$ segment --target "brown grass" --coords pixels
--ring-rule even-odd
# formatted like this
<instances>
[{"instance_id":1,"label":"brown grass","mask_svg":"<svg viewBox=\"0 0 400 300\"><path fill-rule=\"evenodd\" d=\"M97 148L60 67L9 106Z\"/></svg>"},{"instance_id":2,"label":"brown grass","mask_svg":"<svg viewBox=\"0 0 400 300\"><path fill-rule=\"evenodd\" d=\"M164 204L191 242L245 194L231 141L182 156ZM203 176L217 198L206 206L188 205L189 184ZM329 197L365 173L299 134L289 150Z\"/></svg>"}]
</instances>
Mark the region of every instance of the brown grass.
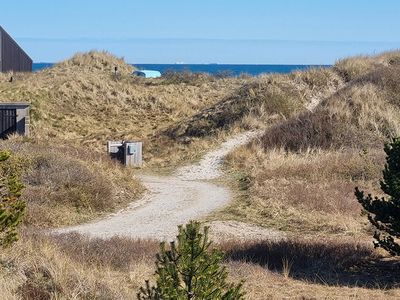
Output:
<instances>
[{"instance_id":1,"label":"brown grass","mask_svg":"<svg viewBox=\"0 0 400 300\"><path fill-rule=\"evenodd\" d=\"M400 134L400 128L397 121L400 117L400 112L399 107L392 105L385 96L385 92L375 85L366 83L362 85L353 85L340 91L335 95L321 103L314 112L307 112L290 119L267 130L263 138L263 143L265 148L282 147L293 151L297 151L309 148L325 148L323 149L346 147L355 147L368 149L370 147L378 148L382 146L383 142L392 137Z\"/></svg>"},{"instance_id":2,"label":"brown grass","mask_svg":"<svg viewBox=\"0 0 400 300\"><path fill-rule=\"evenodd\" d=\"M376 57L360 58L352 58L338 63L333 69L340 70L348 70L353 73L351 81L336 93L323 101L314 112L306 112L298 115L267 130L263 139L263 143L266 148L282 147L294 151L310 148L331 148L350 147L367 148L371 147L380 148L385 141L400 134L399 120L400 116L399 96L400 92L400 70L397 61L399 54L395 52ZM363 71L355 71L351 69L354 64L362 66Z\"/></svg>"},{"instance_id":3,"label":"brown grass","mask_svg":"<svg viewBox=\"0 0 400 300\"><path fill-rule=\"evenodd\" d=\"M354 187L359 186L379 194L378 184L384 160L381 143L400 133L399 76L400 56L398 52L386 53L377 57L358 57L340 61L331 69L316 69L284 75L268 75L257 78L219 78L201 74L171 74L163 79L149 80L128 76L133 69L121 60L106 53L91 52L79 55L50 69L34 74L15 74L15 83L7 82L11 74L0 75L0 101L29 100L32 104L33 139L12 139L0 144L27 158L24 179L27 186L24 196L28 203L27 223L43 226L81 222L108 210L114 210L136 196L141 190L134 178L134 172L119 167L99 153L107 139L141 139L145 141L145 158L149 166L172 165L196 159L208 149L231 135L248 129L267 128L263 138L237 150L227 158L227 168L235 179L240 192L232 205L216 217L241 220L286 231L289 236L304 236L312 239L289 238L278 242L230 243L220 245L228 253L226 264L234 281L246 278L247 299L382 298L399 298L397 261L385 260L361 241L370 236L370 227L353 195ZM108 240L90 239L74 234L50 237L27 233L15 246L1 253L0 285L5 298L42 299L56 298L109 299L135 299L137 288L154 273L154 255L158 248L155 242L115 238ZM304 105L322 100L313 112L305 112ZM114 66L118 66L119 76L113 76Z\"/></svg>"},{"instance_id":4,"label":"brown grass","mask_svg":"<svg viewBox=\"0 0 400 300\"><path fill-rule=\"evenodd\" d=\"M27 74L17 74L16 79L13 83L9 83L6 75L0 78L0 102L19 101L27 101L31 103L31 126L32 136L36 139L45 140L49 139L57 143L83 146L99 152L104 152L106 141L110 139L141 140L145 141L145 161L149 161L159 154L158 132L180 120L190 116L201 109L222 99L242 83L243 79L207 77L196 84L183 82L169 83L167 79L145 79L129 76L133 68L122 60L102 51L76 55L72 58L53 67L37 73ZM114 66L118 66L119 75L114 77Z\"/></svg>"},{"instance_id":5,"label":"brown grass","mask_svg":"<svg viewBox=\"0 0 400 300\"><path fill-rule=\"evenodd\" d=\"M228 264L228 270L231 274L232 280L240 280L240 278L247 278L244 287L247 293L245 298L250 300L271 299L358 299L362 300L367 299L397 299L399 295L399 288L387 289L383 286L372 289L355 286L348 286L330 285L326 283L322 283L302 280L297 280L290 277L286 278L281 274L269 270L264 267L249 263L237 262L232 262Z\"/></svg>"},{"instance_id":6,"label":"brown grass","mask_svg":"<svg viewBox=\"0 0 400 300\"><path fill-rule=\"evenodd\" d=\"M267 75L251 79L233 93L214 105L205 109L199 113L173 127L169 128L166 132L169 136L175 139L184 139L198 137L210 136L222 130L237 126L245 126L245 118L256 119L261 126L265 126L272 121L278 119L275 117L285 118L289 117L304 108L304 106L311 98L319 93L326 93L331 89L340 84L340 80L330 70L320 69L313 69L303 73L299 72L288 75Z\"/></svg>"},{"instance_id":7,"label":"brown grass","mask_svg":"<svg viewBox=\"0 0 400 300\"><path fill-rule=\"evenodd\" d=\"M358 235L368 230L367 221L361 214L361 208L354 196L354 186L362 186L379 193L379 182L384 159L383 151L366 152L357 150L349 150L327 151L317 150L299 153L289 153L283 150L264 150L261 143L255 142L249 146L241 148L229 155L226 162L233 169L232 174L236 179L241 192L234 203L226 210L224 217L248 221L265 226L271 226L281 230L306 234L345 234Z\"/></svg>"},{"instance_id":8,"label":"brown grass","mask_svg":"<svg viewBox=\"0 0 400 300\"><path fill-rule=\"evenodd\" d=\"M399 264L399 260L385 259L378 253L373 250L372 244L367 244L349 239L332 239L322 238L309 240L298 238L289 240L239 243L235 242L222 244L222 248L226 251L229 269L233 279L246 278L245 288L249 299L341 299L354 298L358 299L395 298L399 296L399 285L400 279L396 271Z\"/></svg>"},{"instance_id":9,"label":"brown grass","mask_svg":"<svg viewBox=\"0 0 400 300\"><path fill-rule=\"evenodd\" d=\"M317 69L285 75L266 75L259 78L215 76L187 72L181 73L171 73L160 79L146 79L133 77L129 75L133 68L120 59L105 52L91 52L77 55L51 68L34 74L16 74L14 83L9 83L6 75L0 79L0 101L28 101L32 103L31 116L33 136L37 139L50 139L57 143L83 146L103 152L107 139L144 140L144 159L148 166L173 165L184 162L199 155L211 146L216 145L232 133L248 129L261 128L293 115L312 99L330 93L341 85L340 76L328 69ZM114 76L114 66L118 66L118 77Z\"/></svg>"},{"instance_id":10,"label":"brown grass","mask_svg":"<svg viewBox=\"0 0 400 300\"><path fill-rule=\"evenodd\" d=\"M99 239L90 239L77 234L70 234L58 236L46 236L33 232L26 232L18 243L0 254L1 269L0 274L0 283L3 299L136 299L136 292L146 279L152 279L155 268L154 262L159 243L150 241L141 241L118 237L107 240ZM316 298L354 297L358 299L368 299L373 297L394 299L400 295L398 287L399 278L395 269L398 262L385 260L368 245L345 239L338 240L322 239L317 242L301 239L273 242L227 242L216 246L226 252L225 262L230 274L229 279L236 282L245 278L246 299L278 299L297 298L301 299Z\"/></svg>"},{"instance_id":11,"label":"brown grass","mask_svg":"<svg viewBox=\"0 0 400 300\"><path fill-rule=\"evenodd\" d=\"M1 295L7 299L68 299L135 299L137 289L142 283L143 278L151 277L153 272L151 255L156 243L131 241L121 238L115 238L109 241L95 240L89 240L77 235L71 235L53 238L34 234L23 235L23 239L10 249L1 253L2 268L0 274L0 285L4 288ZM121 257L118 261L118 252Z\"/></svg>"},{"instance_id":12,"label":"brown grass","mask_svg":"<svg viewBox=\"0 0 400 300\"><path fill-rule=\"evenodd\" d=\"M363 76L377 69L382 66L393 66L400 65L400 55L399 51L393 51L391 52L386 52L376 56L364 56L352 57L340 60L334 65L334 68L343 79L348 82Z\"/></svg>"},{"instance_id":13,"label":"brown grass","mask_svg":"<svg viewBox=\"0 0 400 300\"><path fill-rule=\"evenodd\" d=\"M375 263L381 260L380 256L374 252L372 244L358 243L351 240L321 238L317 240L307 240L299 239L285 240L270 242L225 243L222 246L226 253L227 260L257 264L277 273L293 278L322 284L371 287L384 284L388 286L390 284L397 284L400 277L377 272L381 271ZM370 273L376 266L376 272Z\"/></svg>"},{"instance_id":14,"label":"brown grass","mask_svg":"<svg viewBox=\"0 0 400 300\"><path fill-rule=\"evenodd\" d=\"M205 83L213 81L217 79L222 77L216 77L206 73L195 73L188 71L166 71L162 76L162 83L165 84L169 85L184 84L196 86L200 86Z\"/></svg>"},{"instance_id":15,"label":"brown grass","mask_svg":"<svg viewBox=\"0 0 400 300\"><path fill-rule=\"evenodd\" d=\"M190 73L169 73L165 78L146 80L129 76L133 68L120 59L105 52L91 52L77 55L53 68L34 74L17 74L15 83L8 83L6 74L0 84L0 101L27 100L32 103L32 124L34 136L41 139L49 138L62 143L73 143L93 147L102 152L106 139L140 139L145 141L145 161L152 165L180 163L187 160L186 154L190 152L189 158L217 138L244 129L263 128L286 118L292 118L271 131L266 139L266 145L277 146L283 145L292 148L315 146L327 147L332 144L339 146L345 141L362 146L379 143L387 137L398 133L396 122L398 108L386 107L384 100L390 96L381 92L389 85L398 86L396 77L369 76L379 69L389 68L388 74L397 74L389 70L398 66L398 52L386 53L377 57L355 58L339 61L333 69L316 69L284 75L267 75L256 78L229 78ZM317 110L316 114L305 113L297 117L297 113L302 111L304 105L313 100L329 98ZM343 79L349 82L347 72L353 81L336 96L328 98L334 91L343 86ZM357 107L360 120L349 117L348 110ZM335 102L346 103L341 98L345 99L352 98L346 107L336 107ZM383 115L369 114L375 104ZM354 137L361 134L362 143L354 142ZM113 76L114 66L118 66L119 77ZM365 98L372 100L367 103L371 108L363 107ZM296 129L304 131L301 140ZM199 140L210 139L207 144ZM378 84L376 78L383 79ZM352 124L349 129L346 123Z\"/></svg>"},{"instance_id":16,"label":"brown grass","mask_svg":"<svg viewBox=\"0 0 400 300\"><path fill-rule=\"evenodd\" d=\"M133 170L124 168L114 163L105 155L101 155L92 152L88 149L81 149L69 146L57 145L47 142L37 142L19 137L15 137L5 141L0 142L0 147L12 150L24 170L22 179L26 187L23 193L23 198L28 204L27 214L24 220L25 224L43 227L50 227L80 223L125 206L139 197L143 188L135 177Z\"/></svg>"},{"instance_id":17,"label":"brown grass","mask_svg":"<svg viewBox=\"0 0 400 300\"><path fill-rule=\"evenodd\" d=\"M304 72L297 72L286 75L264 75L256 78L252 77L241 77L239 82L243 83L233 90L221 100L212 105L205 108L196 114L170 125L166 130L161 130L154 138L154 145L157 145L157 156L152 156L150 164L155 165L174 165L197 159L210 149L216 146L231 136L246 130L260 129L277 123L305 109L305 105L314 99L318 99L324 95L329 95L342 85L342 81L335 73L328 69L311 69Z\"/></svg>"},{"instance_id":18,"label":"brown grass","mask_svg":"<svg viewBox=\"0 0 400 300\"><path fill-rule=\"evenodd\" d=\"M79 72L83 70L87 71L104 72L112 73L115 71L115 67L117 67L117 72L124 75L132 73L136 69L130 65L124 62L124 58L119 58L106 51L91 51L86 53L79 53L75 54L72 58L57 64L56 68L60 69L67 73L72 71Z\"/></svg>"},{"instance_id":19,"label":"brown grass","mask_svg":"<svg viewBox=\"0 0 400 300\"><path fill-rule=\"evenodd\" d=\"M354 196L354 186L364 187L372 192L380 194L379 183L384 162L383 144L392 137L400 135L399 76L399 52L393 52L374 57L362 57L352 58L338 62L333 69L345 80L346 84L340 86L338 91L330 95L321 96L322 101L313 111L301 112L267 128L261 139L239 149L228 157L227 164L231 169L239 187L242 191L234 205L228 208L225 217L249 221L266 226L271 226L286 231L307 234L341 234L363 236L370 228ZM333 79L326 77L313 84L320 86L330 86L325 82ZM306 82L310 87L318 76L311 76Z\"/></svg>"},{"instance_id":20,"label":"brown grass","mask_svg":"<svg viewBox=\"0 0 400 300\"><path fill-rule=\"evenodd\" d=\"M148 240L136 240L129 238L116 236L108 239L94 238L89 238L77 233L70 233L68 234L56 235L51 237L51 241L55 243L60 249L75 261L83 265L102 267L108 267L117 271L129 271L132 264L136 261L142 260L153 263L155 256L159 249L159 242Z\"/></svg>"}]
</instances>

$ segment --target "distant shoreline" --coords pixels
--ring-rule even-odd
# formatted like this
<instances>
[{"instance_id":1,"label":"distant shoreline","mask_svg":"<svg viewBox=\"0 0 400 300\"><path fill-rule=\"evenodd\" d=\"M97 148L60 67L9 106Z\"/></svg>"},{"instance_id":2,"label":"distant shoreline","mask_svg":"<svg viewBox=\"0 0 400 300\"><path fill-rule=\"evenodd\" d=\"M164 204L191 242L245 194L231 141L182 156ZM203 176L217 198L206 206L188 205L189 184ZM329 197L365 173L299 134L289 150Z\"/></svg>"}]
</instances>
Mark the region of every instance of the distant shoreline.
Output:
<instances>
[{"instance_id":1,"label":"distant shoreline","mask_svg":"<svg viewBox=\"0 0 400 300\"><path fill-rule=\"evenodd\" d=\"M132 64L139 69L148 69L157 70L163 73L170 71L180 72L184 71L208 73L213 75L222 74L230 76L238 76L242 74L247 74L253 76L269 73L277 73L286 74L295 71L299 71L314 68L321 68L331 67L331 65L307 65L295 64L297 65L290 64L286 65L278 64L180 64L153 64L150 63L146 64ZM33 71L39 71L53 66L55 63L33 63Z\"/></svg>"}]
</instances>

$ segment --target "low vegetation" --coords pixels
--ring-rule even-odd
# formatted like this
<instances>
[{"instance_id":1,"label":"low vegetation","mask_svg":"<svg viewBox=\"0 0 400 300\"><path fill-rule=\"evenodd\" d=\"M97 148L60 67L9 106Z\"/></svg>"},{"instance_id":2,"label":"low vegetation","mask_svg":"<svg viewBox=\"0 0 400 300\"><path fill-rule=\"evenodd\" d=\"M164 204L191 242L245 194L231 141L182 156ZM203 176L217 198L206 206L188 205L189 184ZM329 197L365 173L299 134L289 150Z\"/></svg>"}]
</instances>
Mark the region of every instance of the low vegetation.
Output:
<instances>
[{"instance_id":1,"label":"low vegetation","mask_svg":"<svg viewBox=\"0 0 400 300\"><path fill-rule=\"evenodd\" d=\"M139 196L143 189L135 178L135 171L124 169L112 162L102 152L107 139L140 139L144 141L146 167L152 169L179 164L197 159L206 151L232 135L247 130L263 130L264 134L246 146L238 149L227 157L225 167L237 191L234 203L213 217L220 219L232 219L281 230L287 237L274 241L220 242L214 247L226 253L222 262L229 274L227 280L235 284L246 278L243 288L247 299L292 298L309 299L318 298L399 299L398 260L374 249L371 239L373 229L354 194L356 186L379 197L384 196L379 185L385 160L382 144L400 134L400 71L400 53L392 52L373 57L358 57L341 60L331 68L313 69L289 74L234 78L187 73L171 73L160 79L144 79L130 76L133 67L107 53L92 52L78 55L52 68L33 74L14 74L14 82L8 82L9 74L0 75L0 101L30 100L32 105L32 138L13 137L0 143L1 149L11 149L20 160L25 190L21 198L28 204L22 238L0 254L0 286L6 299L68 299L73 298L96 299L134 299L145 278L157 282L153 267L159 243L116 237L108 240L87 238L76 234L50 236L39 233L31 227L43 228L78 223L117 209Z\"/></svg>"},{"instance_id":2,"label":"low vegetation","mask_svg":"<svg viewBox=\"0 0 400 300\"><path fill-rule=\"evenodd\" d=\"M336 239L322 239L317 242L299 239L270 242L228 242L216 245L218 249L222 250L226 253L223 263L229 273L228 281L238 283L245 277L244 289L247 299L319 298L394 299L400 297L399 289L395 289L398 279L396 262L390 261L382 262L379 255L374 251L372 245L350 239ZM159 246L157 242L138 240L116 237L107 240L99 239L89 239L77 234L46 236L33 232L25 232L15 245L1 253L0 285L4 299L137 299L136 294L146 277L154 281L154 262Z\"/></svg>"},{"instance_id":3,"label":"low vegetation","mask_svg":"<svg viewBox=\"0 0 400 300\"><path fill-rule=\"evenodd\" d=\"M237 183L241 191L236 200L224 213L224 218L231 218L247 222L250 221L259 225L271 227L291 233L310 235L314 234L353 235L361 235L369 230L364 218L361 214L361 208L354 196L354 186L358 185L378 192L376 184L379 180L383 161L383 154L379 152L369 152L345 150L331 151L315 150L299 153L288 153L283 150L270 150L265 153L260 143L253 143L250 147L238 150L228 157L227 162L232 168L232 174L238 179Z\"/></svg>"},{"instance_id":4,"label":"low vegetation","mask_svg":"<svg viewBox=\"0 0 400 300\"><path fill-rule=\"evenodd\" d=\"M387 195L387 198L383 197L382 198L374 197L369 193L366 197L363 192L357 186L355 193L357 199L363 207L368 213L368 218L377 230L374 235L376 247L381 247L386 250L391 254L395 256L400 256L400 245L398 241L400 234L399 202L400 192L399 184L400 178L400 169L399 165L400 155L400 139L396 138L389 144L385 144L386 164L383 173L383 179L380 183L382 191Z\"/></svg>"},{"instance_id":5,"label":"low vegetation","mask_svg":"<svg viewBox=\"0 0 400 300\"><path fill-rule=\"evenodd\" d=\"M33 138L41 140L50 140L57 143L89 148L93 151L104 152L106 140L143 140L145 144L145 161L149 163L160 156L159 152L163 149L158 132L187 117L207 106L217 102L241 84L243 80L234 78L208 79L198 81L195 85L191 80L179 79L175 80L165 79L147 79L131 76L133 68L122 60L106 52L90 52L83 54L78 54L68 60L48 69L33 74L16 74L12 83L8 82L8 75L3 75L0 79L0 102L27 101L31 102L31 130ZM117 66L117 75L113 72ZM168 157L167 149L164 157Z\"/></svg>"},{"instance_id":6,"label":"low vegetation","mask_svg":"<svg viewBox=\"0 0 400 300\"><path fill-rule=\"evenodd\" d=\"M90 149L78 148L66 145L56 145L50 142L39 141L15 136L8 140L0 142L0 148L12 150L16 157L14 161L21 170L22 178L25 188L22 198L27 205L27 211L24 220L25 225L33 225L41 228L77 224L111 212L123 207L138 197L144 189L135 177L133 170L126 169L111 161L105 154L93 153Z\"/></svg>"},{"instance_id":7,"label":"low vegetation","mask_svg":"<svg viewBox=\"0 0 400 300\"><path fill-rule=\"evenodd\" d=\"M152 242L130 240L116 237L109 240L102 240L96 239L90 240L76 234L64 235L52 237L27 231L22 237L12 248L2 251L1 256L0 283L3 299L112 299L136 299L136 292L142 283L143 278L151 276L153 270L152 266L153 256L157 250L157 244Z\"/></svg>"},{"instance_id":8,"label":"low vegetation","mask_svg":"<svg viewBox=\"0 0 400 300\"><path fill-rule=\"evenodd\" d=\"M335 73L330 70L322 69L313 69L303 72L298 72L287 75L266 75L256 78L249 79L239 88L231 94L215 104L201 111L190 118L184 120L176 125L169 127L165 132L168 136L179 142L190 143L198 138L214 137L233 130L239 131L249 129L264 128L292 116L305 109L306 104L312 101L313 98L318 98L322 94L330 93L338 88L341 84L341 80Z\"/></svg>"},{"instance_id":9,"label":"low vegetation","mask_svg":"<svg viewBox=\"0 0 400 300\"><path fill-rule=\"evenodd\" d=\"M175 299L179 300L192 299L204 299L239 300L243 298L242 284L228 284L226 280L228 275L226 269L220 265L223 257L222 253L216 249L209 249L212 243L208 239L208 229L206 226L201 233L201 223L192 221L184 226L179 226L179 230L176 241L170 242L168 250L165 243L161 243L160 247L160 251L157 255L156 285L152 287L147 279L145 287L141 287L138 296L138 300L153 299Z\"/></svg>"},{"instance_id":10,"label":"low vegetation","mask_svg":"<svg viewBox=\"0 0 400 300\"><path fill-rule=\"evenodd\" d=\"M32 134L36 140L51 140L57 143L86 147L99 152L103 152L107 140L143 140L145 149L145 161L148 166L172 166L198 157L211 146L216 145L232 134L252 128L264 128L270 124L294 115L313 99L336 90L342 83L342 79L330 69L314 69L304 72L297 72L287 75L268 75L258 78L211 76L206 74L180 73L169 73L166 77L158 79L145 79L131 76L132 67L123 61L105 52L91 52L78 55L49 69L34 74L16 74L12 83L8 82L9 75L0 76L0 102L27 100L31 102ZM117 75L113 72L116 66L118 71Z\"/></svg>"},{"instance_id":11,"label":"low vegetation","mask_svg":"<svg viewBox=\"0 0 400 300\"><path fill-rule=\"evenodd\" d=\"M21 200L21 192L23 188L23 185L20 180L20 169L14 164L10 162L11 153L7 151L0 151L0 246L5 247L9 246L18 239L18 231L17 233L18 226L21 222L24 215L26 206L25 202Z\"/></svg>"},{"instance_id":12,"label":"low vegetation","mask_svg":"<svg viewBox=\"0 0 400 300\"><path fill-rule=\"evenodd\" d=\"M343 147L358 148L379 148L387 139L400 133L400 129L397 121L400 116L399 106L394 103L390 92L386 91L384 87L369 81L356 82L342 89L332 96L326 99L312 112L306 112L268 129L263 138L263 147L268 148L283 148L293 151L305 150L309 148L339 148ZM394 75L398 72L397 67L390 70Z\"/></svg>"},{"instance_id":13,"label":"low vegetation","mask_svg":"<svg viewBox=\"0 0 400 300\"><path fill-rule=\"evenodd\" d=\"M342 77L344 83L336 92L320 97L320 103L311 111L303 111L267 128L261 138L231 154L227 160L227 165L238 180L243 195L226 211L226 217L252 221L260 225L271 226L289 232L301 232L312 235L317 234L349 235L361 237L366 237L371 228L361 214L361 207L353 195L354 186L358 186L380 195L379 184L384 161L383 143L400 134L399 128L400 112L397 102L398 68L397 62L400 55L397 51L376 57L360 58L351 58L337 63L332 70ZM351 80L346 74L351 74Z\"/></svg>"}]
</instances>

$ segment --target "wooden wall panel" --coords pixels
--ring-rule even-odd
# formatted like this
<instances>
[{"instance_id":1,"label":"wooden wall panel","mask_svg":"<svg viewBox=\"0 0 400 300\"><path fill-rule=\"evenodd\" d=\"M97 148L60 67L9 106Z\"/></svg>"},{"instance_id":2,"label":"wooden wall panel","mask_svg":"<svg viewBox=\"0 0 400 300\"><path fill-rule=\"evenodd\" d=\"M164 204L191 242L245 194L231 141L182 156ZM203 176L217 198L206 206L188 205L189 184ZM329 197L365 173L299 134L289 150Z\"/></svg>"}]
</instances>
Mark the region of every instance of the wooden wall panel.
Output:
<instances>
[{"instance_id":1,"label":"wooden wall panel","mask_svg":"<svg viewBox=\"0 0 400 300\"><path fill-rule=\"evenodd\" d=\"M1 26L0 28L1 33L0 36L0 45L1 49L0 53L1 57L0 72L6 72L10 71L21 72L32 72L32 60L24 51L11 37Z\"/></svg>"}]
</instances>

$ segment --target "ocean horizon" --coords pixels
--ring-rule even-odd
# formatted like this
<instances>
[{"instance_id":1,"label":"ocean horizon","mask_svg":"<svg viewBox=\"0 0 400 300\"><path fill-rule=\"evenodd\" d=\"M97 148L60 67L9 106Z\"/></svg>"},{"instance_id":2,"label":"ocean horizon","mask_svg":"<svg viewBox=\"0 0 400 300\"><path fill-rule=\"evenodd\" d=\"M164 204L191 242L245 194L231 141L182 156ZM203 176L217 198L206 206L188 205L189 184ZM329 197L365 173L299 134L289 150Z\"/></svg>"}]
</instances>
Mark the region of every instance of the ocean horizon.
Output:
<instances>
[{"instance_id":1,"label":"ocean horizon","mask_svg":"<svg viewBox=\"0 0 400 300\"><path fill-rule=\"evenodd\" d=\"M312 68L324 68L331 67L331 65L321 65L283 64L182 64L178 63L174 64L157 64L147 63L145 64L130 64L141 70L148 69L160 71L162 74L169 71L182 72L186 71L198 73L208 73L213 75L220 74L225 74L229 76L238 76L243 74L247 74L253 76L257 76L262 74L279 73L286 74L295 71L306 70ZM45 63L33 63L33 71L36 72L51 67L56 63Z\"/></svg>"}]
</instances>

